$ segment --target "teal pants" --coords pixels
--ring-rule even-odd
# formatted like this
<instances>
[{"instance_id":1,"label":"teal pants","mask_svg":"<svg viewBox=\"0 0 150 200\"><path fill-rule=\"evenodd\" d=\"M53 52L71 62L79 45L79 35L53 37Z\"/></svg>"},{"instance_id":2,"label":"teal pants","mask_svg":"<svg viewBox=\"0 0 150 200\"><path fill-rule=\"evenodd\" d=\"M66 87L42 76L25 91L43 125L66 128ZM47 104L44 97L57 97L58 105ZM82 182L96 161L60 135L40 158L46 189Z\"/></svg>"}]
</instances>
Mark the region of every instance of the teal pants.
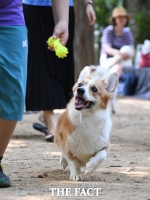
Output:
<instances>
[{"instance_id":1,"label":"teal pants","mask_svg":"<svg viewBox=\"0 0 150 200\"><path fill-rule=\"evenodd\" d=\"M3 26L5 27L0 27L0 118L8 120L16 120L14 121L22 120L23 117L24 107L26 88L27 65L28 42L27 41L27 30L25 26Z\"/></svg>"}]
</instances>

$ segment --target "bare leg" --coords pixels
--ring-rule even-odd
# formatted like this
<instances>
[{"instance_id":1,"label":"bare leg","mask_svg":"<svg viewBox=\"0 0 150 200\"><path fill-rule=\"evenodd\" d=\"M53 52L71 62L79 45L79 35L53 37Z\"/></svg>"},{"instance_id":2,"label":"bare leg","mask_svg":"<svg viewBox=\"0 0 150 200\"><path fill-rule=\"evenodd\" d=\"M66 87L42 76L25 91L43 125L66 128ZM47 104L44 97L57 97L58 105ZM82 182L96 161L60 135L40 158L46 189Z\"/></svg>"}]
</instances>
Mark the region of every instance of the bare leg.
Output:
<instances>
[{"instance_id":1,"label":"bare leg","mask_svg":"<svg viewBox=\"0 0 150 200\"><path fill-rule=\"evenodd\" d=\"M8 120L0 119L0 188L10 187L11 185L9 178L9 177L6 176L3 171L1 165L1 160L6 149L11 137L14 130L16 126L17 122L18 121L14 121Z\"/></svg>"},{"instance_id":2,"label":"bare leg","mask_svg":"<svg viewBox=\"0 0 150 200\"><path fill-rule=\"evenodd\" d=\"M0 157L2 157L6 149L12 135L17 123L17 121L12 121L8 120L0 119Z\"/></svg>"},{"instance_id":3,"label":"bare leg","mask_svg":"<svg viewBox=\"0 0 150 200\"><path fill-rule=\"evenodd\" d=\"M51 142L54 140L54 133L56 126L56 121L54 115L53 110L46 110L48 111L43 111L43 118L45 122L48 129L49 135L48 135L45 137L46 141Z\"/></svg>"},{"instance_id":4,"label":"bare leg","mask_svg":"<svg viewBox=\"0 0 150 200\"><path fill-rule=\"evenodd\" d=\"M49 133L53 132L55 129L56 125L56 121L54 115L53 110L49 110L45 111L41 111L39 116L38 119L40 122L44 124L47 128Z\"/></svg>"},{"instance_id":5,"label":"bare leg","mask_svg":"<svg viewBox=\"0 0 150 200\"><path fill-rule=\"evenodd\" d=\"M38 117L38 120L47 127L47 126L44 116L43 111L40 111L40 113Z\"/></svg>"},{"instance_id":6,"label":"bare leg","mask_svg":"<svg viewBox=\"0 0 150 200\"><path fill-rule=\"evenodd\" d=\"M45 120L48 130L49 134L50 133L54 132L56 125L56 121L54 115L53 110L46 110L48 111L43 111L43 116Z\"/></svg>"}]
</instances>

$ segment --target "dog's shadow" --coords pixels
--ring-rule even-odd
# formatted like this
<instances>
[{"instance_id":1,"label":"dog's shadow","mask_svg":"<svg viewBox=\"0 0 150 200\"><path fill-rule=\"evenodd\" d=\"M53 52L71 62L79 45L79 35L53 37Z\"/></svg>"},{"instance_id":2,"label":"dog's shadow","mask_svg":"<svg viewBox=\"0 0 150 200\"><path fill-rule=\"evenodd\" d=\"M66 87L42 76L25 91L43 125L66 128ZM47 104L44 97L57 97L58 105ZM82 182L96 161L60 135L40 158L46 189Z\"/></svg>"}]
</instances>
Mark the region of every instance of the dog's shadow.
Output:
<instances>
[{"instance_id":1,"label":"dog's shadow","mask_svg":"<svg viewBox=\"0 0 150 200\"><path fill-rule=\"evenodd\" d=\"M52 168L52 170L48 172L48 178L49 178L53 181L57 181L55 180L60 181L68 181L69 179L70 173L69 169L64 170L62 169L57 169L53 170Z\"/></svg>"},{"instance_id":2,"label":"dog's shadow","mask_svg":"<svg viewBox=\"0 0 150 200\"><path fill-rule=\"evenodd\" d=\"M83 180L81 181L70 181L69 178L70 174L70 170L67 168L66 170L56 169L58 170L53 170L49 172L48 173L48 179L50 179L52 181L68 181L72 183L77 182L75 183L80 182L78 183L86 182L99 183L99 182L102 184L108 184L112 183L121 184L136 183L141 182L143 181L143 177L142 175L140 176L137 171L129 172L129 173L125 171L121 172L117 171L119 172L108 170L110 171L105 171L105 169L104 168L99 171L100 170L97 170L92 174L88 176L83 175Z\"/></svg>"}]
</instances>

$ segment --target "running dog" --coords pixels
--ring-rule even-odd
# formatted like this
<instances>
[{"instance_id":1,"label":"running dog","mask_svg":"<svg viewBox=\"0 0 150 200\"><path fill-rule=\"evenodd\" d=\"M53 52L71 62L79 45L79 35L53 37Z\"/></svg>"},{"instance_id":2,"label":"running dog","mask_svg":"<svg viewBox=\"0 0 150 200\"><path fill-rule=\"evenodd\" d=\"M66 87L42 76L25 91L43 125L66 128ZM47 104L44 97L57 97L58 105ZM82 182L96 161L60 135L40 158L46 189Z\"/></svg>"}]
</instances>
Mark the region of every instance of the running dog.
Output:
<instances>
[{"instance_id":1,"label":"running dog","mask_svg":"<svg viewBox=\"0 0 150 200\"><path fill-rule=\"evenodd\" d=\"M60 115L56 129L55 133L54 140L61 150L62 154L61 155L60 162L64 170L69 164L70 170L70 180L78 181L82 180L82 174L86 175L90 175L93 171L97 169L102 162L106 159L109 149L109 140L112 124L110 117L110 113L108 104L118 83L118 75L115 73L111 74L105 79L101 81L96 81L91 79L90 67L85 67L81 72L78 79L77 83L73 86L73 97L68 104L66 110Z\"/></svg>"}]
</instances>

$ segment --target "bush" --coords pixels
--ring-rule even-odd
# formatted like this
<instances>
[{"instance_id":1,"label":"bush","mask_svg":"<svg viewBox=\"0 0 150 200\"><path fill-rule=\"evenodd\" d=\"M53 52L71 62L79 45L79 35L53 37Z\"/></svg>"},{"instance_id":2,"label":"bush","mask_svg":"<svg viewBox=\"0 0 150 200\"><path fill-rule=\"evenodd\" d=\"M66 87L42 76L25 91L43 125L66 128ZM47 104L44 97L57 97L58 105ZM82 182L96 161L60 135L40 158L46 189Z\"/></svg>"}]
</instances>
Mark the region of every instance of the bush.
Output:
<instances>
[{"instance_id":1,"label":"bush","mask_svg":"<svg viewBox=\"0 0 150 200\"><path fill-rule=\"evenodd\" d=\"M150 10L146 10L146 9L147 8L143 7L142 11L134 10L134 17L137 28L138 32L137 30L137 35L135 39L136 40L136 44L139 44L137 43L141 44L143 43L145 39L150 39Z\"/></svg>"}]
</instances>

